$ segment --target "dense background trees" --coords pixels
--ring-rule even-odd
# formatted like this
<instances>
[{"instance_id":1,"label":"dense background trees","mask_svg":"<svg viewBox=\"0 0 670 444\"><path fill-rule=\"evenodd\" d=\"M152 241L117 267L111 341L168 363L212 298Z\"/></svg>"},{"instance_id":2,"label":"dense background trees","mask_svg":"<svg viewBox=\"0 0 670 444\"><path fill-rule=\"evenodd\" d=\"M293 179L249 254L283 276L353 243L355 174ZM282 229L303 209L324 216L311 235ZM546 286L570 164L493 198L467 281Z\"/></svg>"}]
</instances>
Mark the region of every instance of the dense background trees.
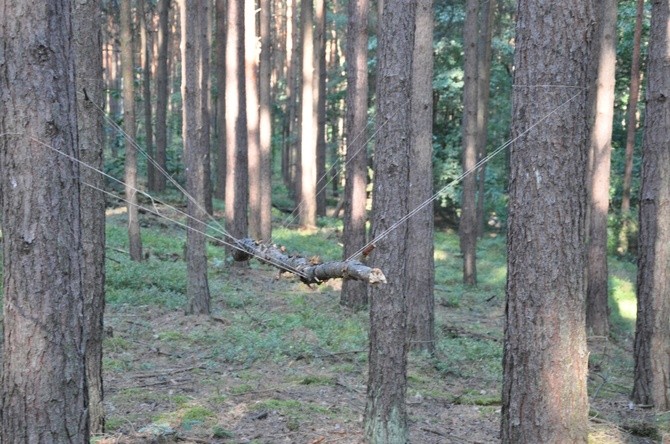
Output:
<instances>
[{"instance_id":1,"label":"dense background trees","mask_svg":"<svg viewBox=\"0 0 670 444\"><path fill-rule=\"evenodd\" d=\"M446 325L435 325L435 289L458 296L437 296L442 308L456 305L477 289L479 269L489 270L486 238L509 234L507 325L504 368L503 435L509 442L526 435L532 440L550 439L550 424L575 420L573 442L584 439L585 332L607 343L620 307L612 306L612 274L608 269L608 253L632 264L639 253L636 402L664 407L666 361L659 361L665 337L666 290L656 286L667 249L662 227L665 191L663 120L661 69L654 52L645 66L649 26L643 1L574 3L572 19L596 18L577 23L552 22L537 43L524 33L538 25L527 13L535 7L544 17L559 17L566 5L542 1L415 2L410 9L402 2L263 0L171 1L92 0L60 5L74 10L77 93L87 90L86 100L78 100L78 148L82 162L96 169L81 168L81 199L85 330L91 430L100 432L104 423L100 377L104 270L102 189L125 200L128 242L122 246L136 262L151 258L155 251L143 249L139 226L162 198L191 215L186 242L188 313L209 313L208 266L222 267L205 238L215 233L237 259L234 241L249 234L263 242L273 242L273 230L302 227L301 237L327 230L332 241L342 242L344 259L362 259L383 267L390 284L373 289L345 280L340 301L346 309L370 308L370 366L367 415L368 437L381 441L408 436L403 404L406 382L405 361L409 348L421 349L439 362L439 342ZM549 390L559 390L561 402L573 402L572 418L544 416L542 430L515 429L521 401L539 412ZM439 277L433 261L440 255L459 255L459 251L434 251L434 227L440 234L459 232L463 284ZM660 25L667 2L656 2L652 52L665 48ZM537 344L552 344L573 367L567 370L538 350ZM0 54L5 97L15 93L7 57ZM547 368L561 381L577 381L570 390L542 385ZM648 78L646 110L638 104L640 78ZM323 246L314 242L307 251L317 263ZM637 125L644 125L644 160L634 150L643 139ZM3 116L3 134L12 132L12 118ZM475 165L496 149L497 155L475 170ZM8 18L2 17L3 33L13 32ZM207 221L225 219L226 230ZM7 271L16 252L5 254ZM97 25L104 24L100 49ZM183 186L192 199L178 194ZM570 43L579 51L565 52ZM13 299L4 297L11 312ZM579 310L586 296L587 311Z\"/></svg>"}]
</instances>

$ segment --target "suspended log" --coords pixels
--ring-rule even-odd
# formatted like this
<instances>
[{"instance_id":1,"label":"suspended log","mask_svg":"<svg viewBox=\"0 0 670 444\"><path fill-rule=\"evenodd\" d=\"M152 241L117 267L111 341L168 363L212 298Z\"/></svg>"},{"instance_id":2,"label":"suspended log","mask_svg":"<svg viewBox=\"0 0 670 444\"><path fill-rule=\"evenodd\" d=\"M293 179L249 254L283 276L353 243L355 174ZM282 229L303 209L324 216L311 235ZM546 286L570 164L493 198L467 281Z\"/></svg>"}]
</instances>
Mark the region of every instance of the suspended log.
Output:
<instances>
[{"instance_id":1,"label":"suspended log","mask_svg":"<svg viewBox=\"0 0 670 444\"><path fill-rule=\"evenodd\" d=\"M320 284L328 280L336 278L359 280L372 284L386 283L386 277L379 268L372 268L357 260L320 262L317 258L307 258L300 256L286 254L284 249L275 245L268 245L260 244L249 237L236 242L241 254L235 254L235 260L241 261L254 257L261 262L271 265L283 272L291 273L299 277L301 281L307 284Z\"/></svg>"}]
</instances>

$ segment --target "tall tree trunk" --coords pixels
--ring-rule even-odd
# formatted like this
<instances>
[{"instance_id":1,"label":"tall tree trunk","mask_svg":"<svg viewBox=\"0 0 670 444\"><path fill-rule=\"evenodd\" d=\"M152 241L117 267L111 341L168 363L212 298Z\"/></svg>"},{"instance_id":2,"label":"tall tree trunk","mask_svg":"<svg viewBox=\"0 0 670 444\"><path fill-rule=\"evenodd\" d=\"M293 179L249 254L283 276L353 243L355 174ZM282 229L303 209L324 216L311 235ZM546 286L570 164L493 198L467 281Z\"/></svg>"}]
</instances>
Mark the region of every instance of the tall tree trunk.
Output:
<instances>
[{"instance_id":1,"label":"tall tree trunk","mask_svg":"<svg viewBox=\"0 0 670 444\"><path fill-rule=\"evenodd\" d=\"M595 89L593 96L595 117L590 137L589 166L588 258L586 320L587 330L591 335L608 337L609 331L607 240L607 219L609 204L610 167L612 127L614 110L616 50L616 34L617 0L608 0L597 3L597 22L592 63L596 66L593 70Z\"/></svg>"},{"instance_id":2,"label":"tall tree trunk","mask_svg":"<svg viewBox=\"0 0 670 444\"><path fill-rule=\"evenodd\" d=\"M478 85L477 72L477 30L478 6L479 0L466 0L466 16L464 28L464 51L465 55L462 130L463 138L462 169L464 173L473 171L477 161L477 89ZM477 223L476 216L476 184L474 171L463 178L462 185L461 212L459 230L461 252L463 256L463 282L467 285L477 285L476 264Z\"/></svg>"},{"instance_id":3,"label":"tall tree trunk","mask_svg":"<svg viewBox=\"0 0 670 444\"><path fill-rule=\"evenodd\" d=\"M476 141L478 162L486 156L487 134L489 107L491 61L492 54L491 47L492 22L496 4L494 0L487 0L482 2L480 10L480 25L478 34L477 53L477 128ZM476 215L477 225L477 237L483 237L485 229L485 194L486 162L476 171L477 197Z\"/></svg>"},{"instance_id":4,"label":"tall tree trunk","mask_svg":"<svg viewBox=\"0 0 670 444\"><path fill-rule=\"evenodd\" d=\"M204 5L200 0L179 0L181 25L182 80L183 122L182 135L184 143L184 154L187 184L186 189L189 195L187 211L189 216L188 223L186 252L187 256L187 302L186 314L210 314L210 295L208 286L207 273L206 238L203 233L206 229L205 194L205 163L209 146L202 143L201 132L203 121L201 103L202 97L200 79L200 51L208 49L201 47L202 41L200 37L201 9Z\"/></svg>"},{"instance_id":5,"label":"tall tree trunk","mask_svg":"<svg viewBox=\"0 0 670 444\"><path fill-rule=\"evenodd\" d=\"M134 96L134 74L132 12L130 0L120 0L120 20L121 60L123 79L123 128L126 136L125 143L125 198L127 202L129 249L131 260L136 261L142 261L142 246L140 232L137 192L137 153L134 145L136 138L136 126Z\"/></svg>"},{"instance_id":6,"label":"tall tree trunk","mask_svg":"<svg viewBox=\"0 0 670 444\"><path fill-rule=\"evenodd\" d=\"M229 0L227 5L226 14L228 25L226 43L226 81L225 90L226 112L226 144L227 164L225 206L226 230L236 239L247 238L248 222L248 158L246 98L244 34L245 30L244 13L245 0ZM239 250L229 249L229 254L239 258Z\"/></svg>"},{"instance_id":7,"label":"tall tree trunk","mask_svg":"<svg viewBox=\"0 0 670 444\"><path fill-rule=\"evenodd\" d=\"M216 76L218 95L217 108L217 115L218 121L217 126L219 130L218 134L216 154L216 179L214 195L220 199L225 199L227 160L227 149L226 145L227 141L226 124L226 98L225 94L226 88L226 49L227 21L226 6L227 0L215 0L216 14Z\"/></svg>"},{"instance_id":8,"label":"tall tree trunk","mask_svg":"<svg viewBox=\"0 0 670 444\"><path fill-rule=\"evenodd\" d=\"M211 174L211 130L210 99L211 95L210 80L210 51L211 47L210 34L210 10L209 1L202 1L199 5L199 17L198 44L199 58L198 62L200 66L198 84L199 84L200 104L198 127L200 145L203 147L199 154L203 157L199 160L203 165L203 182L202 186L204 194L203 199L204 208L208 214L213 214L213 196Z\"/></svg>"},{"instance_id":9,"label":"tall tree trunk","mask_svg":"<svg viewBox=\"0 0 670 444\"><path fill-rule=\"evenodd\" d=\"M153 139L153 127L151 95L152 59L153 37L150 29L152 20L147 21L146 15L147 13L144 2L137 3L141 41L140 48L142 55L141 59L142 75L142 90L144 117L145 137L145 150L148 155L147 164L147 184L150 190L154 189L155 180L157 173L156 169L150 159L154 159L155 153ZM148 12L153 16L153 10L150 8Z\"/></svg>"},{"instance_id":10,"label":"tall tree trunk","mask_svg":"<svg viewBox=\"0 0 670 444\"><path fill-rule=\"evenodd\" d=\"M628 252L628 238L631 224L629 212L630 212L630 202L634 151L635 147L635 138L637 123L637 108L640 92L640 83L641 79L640 70L640 55L641 45L642 25L644 14L644 0L637 0L636 17L634 32L633 51L631 65L629 97L626 114L626 139L625 158L621 207L621 217L622 221L621 232L619 233L618 252L621 254Z\"/></svg>"},{"instance_id":11,"label":"tall tree trunk","mask_svg":"<svg viewBox=\"0 0 670 444\"><path fill-rule=\"evenodd\" d=\"M411 114L411 130L409 184L409 209L417 208L433 196L432 153L432 111L433 45L433 7L432 0L422 0L417 2L412 81ZM408 340L412 349L434 352L434 278L433 205L428 205L407 221L408 225L408 244L412 246L407 258L406 276L407 280L407 294L410 298L407 305L408 313Z\"/></svg>"},{"instance_id":12,"label":"tall tree trunk","mask_svg":"<svg viewBox=\"0 0 670 444\"><path fill-rule=\"evenodd\" d=\"M375 177L373 195L373 237L383 232L408 212L409 191L408 186L411 133L411 84L416 4L402 0L386 0L379 38L379 69L377 77L378 109L376 151L374 162ZM407 257L411 248L408 242L408 225L404 224L385 235L384 245L373 253L374 264L388 274L388 283L382 287L370 287L370 331L369 374L365 415L366 438L373 444L408 443L407 413L405 401L407 377L406 372L408 350L406 336L407 311L406 307L407 281L404 277L407 270Z\"/></svg>"},{"instance_id":13,"label":"tall tree trunk","mask_svg":"<svg viewBox=\"0 0 670 444\"><path fill-rule=\"evenodd\" d=\"M282 170L284 174L284 180L291 193L296 194L297 158L296 151L297 141L296 126L297 102L298 52L296 49L298 41L298 31L297 0L287 0L287 26L286 39L287 69L286 90L287 102L285 114L284 129L284 143L282 161Z\"/></svg>"},{"instance_id":14,"label":"tall tree trunk","mask_svg":"<svg viewBox=\"0 0 670 444\"><path fill-rule=\"evenodd\" d=\"M302 0L301 5L301 18L302 34L301 45L302 63L301 96L300 179L300 196L298 212L301 226L308 228L316 227L316 185L317 181L316 148L317 119L315 113L316 108L314 90L315 73L314 64L314 35L313 31L314 15L313 0Z\"/></svg>"},{"instance_id":15,"label":"tall tree trunk","mask_svg":"<svg viewBox=\"0 0 670 444\"><path fill-rule=\"evenodd\" d=\"M327 77L325 51L325 39L326 9L325 0L315 0L315 47L313 89L314 93L316 132L316 175L317 179L316 186L316 212L317 216L326 216L326 200L328 179L326 173L326 79Z\"/></svg>"},{"instance_id":16,"label":"tall tree trunk","mask_svg":"<svg viewBox=\"0 0 670 444\"><path fill-rule=\"evenodd\" d=\"M0 39L3 43L3 61L0 67L0 133L0 169L3 175L2 198L4 329L0 441L6 444L60 442L88 443L89 427L85 359L84 276L83 236L80 215L79 164L69 158L79 159L75 73L75 50L72 46L72 6L69 0L51 0L37 4L27 0L0 0L0 8L3 12Z\"/></svg>"},{"instance_id":17,"label":"tall tree trunk","mask_svg":"<svg viewBox=\"0 0 670 444\"><path fill-rule=\"evenodd\" d=\"M82 276L84 299L85 357L88 394L88 410L91 434L100 434L104 432L105 415L103 401L102 354L103 328L103 317L105 305L105 200L102 191L104 187L104 176L98 172L103 170L103 126L102 115L99 110L103 108L101 41L101 25L99 19L101 10L99 0L73 2L73 48L75 53L76 77L78 98L77 103L78 130L80 159L87 167L80 168L81 182L91 186L80 186L80 209L82 229ZM85 89L86 95L82 94Z\"/></svg>"},{"instance_id":18,"label":"tall tree trunk","mask_svg":"<svg viewBox=\"0 0 670 444\"><path fill-rule=\"evenodd\" d=\"M348 258L366 243L366 232L367 168L368 160L366 142L368 84L367 57L369 0L351 0L348 4L348 23L346 44L347 74L346 137L347 142L346 157L346 175L344 205L344 225L343 229L344 259ZM352 308L360 308L367 305L367 286L358 281L343 280L340 301L342 305Z\"/></svg>"},{"instance_id":19,"label":"tall tree trunk","mask_svg":"<svg viewBox=\"0 0 670 444\"><path fill-rule=\"evenodd\" d=\"M588 83L589 45L593 15L590 2L575 0L559 3L546 0L521 0L517 9L513 121L511 160L508 248L508 268L503 380L501 436L503 443L586 443L588 428L588 402L586 384L588 353L586 343L584 306L586 284L585 275L586 170L589 128ZM532 124L550 113L551 117L526 134Z\"/></svg>"},{"instance_id":20,"label":"tall tree trunk","mask_svg":"<svg viewBox=\"0 0 670 444\"><path fill-rule=\"evenodd\" d=\"M155 160L163 171L166 171L167 165L167 119L168 97L168 63L169 43L170 39L169 32L169 20L170 0L158 0L158 12L159 20L157 36L158 44L158 49L156 65L156 122L155 126L156 152ZM166 179L165 175L161 173L157 173L154 178L152 191L161 192L165 190L166 184Z\"/></svg>"},{"instance_id":21,"label":"tall tree trunk","mask_svg":"<svg viewBox=\"0 0 670 444\"><path fill-rule=\"evenodd\" d=\"M271 176L272 170L271 164L272 158L272 117L271 113L272 93L272 77L271 14L271 0L260 0L260 42L261 46L260 61L260 167L260 227L258 240L270 240L272 236L271 194L272 190Z\"/></svg>"},{"instance_id":22,"label":"tall tree trunk","mask_svg":"<svg viewBox=\"0 0 670 444\"><path fill-rule=\"evenodd\" d=\"M670 66L668 62L670 7L668 0L655 0L652 4L647 84L647 98L642 159L642 182L640 194L637 293L638 304L634 350L635 354L635 372L633 398L636 403L653 405L660 411L667 411L670 407L670 311L670 153L667 142L670 138L670 103L666 100L670 86Z\"/></svg>"},{"instance_id":23,"label":"tall tree trunk","mask_svg":"<svg viewBox=\"0 0 670 444\"><path fill-rule=\"evenodd\" d=\"M260 117L259 112L258 42L256 31L256 0L245 0L245 61L246 101L249 157L248 161L249 173L249 231L251 236L256 239L260 239L260 212L261 196L260 171L261 165L259 121Z\"/></svg>"}]
</instances>

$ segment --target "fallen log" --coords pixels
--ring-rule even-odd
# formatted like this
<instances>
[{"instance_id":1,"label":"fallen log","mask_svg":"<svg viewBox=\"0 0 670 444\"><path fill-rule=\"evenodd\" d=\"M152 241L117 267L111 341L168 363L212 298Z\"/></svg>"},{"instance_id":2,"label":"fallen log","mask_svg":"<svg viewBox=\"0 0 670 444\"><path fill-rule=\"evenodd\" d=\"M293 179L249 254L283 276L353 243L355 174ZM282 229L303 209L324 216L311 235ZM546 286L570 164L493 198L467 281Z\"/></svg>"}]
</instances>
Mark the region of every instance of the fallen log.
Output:
<instances>
[{"instance_id":1,"label":"fallen log","mask_svg":"<svg viewBox=\"0 0 670 444\"><path fill-rule=\"evenodd\" d=\"M286 254L284 249L275 245L269 245L261 244L250 238L246 238L237 241L238 253L234 255L235 260L242 261L254 257L261 262L274 266L283 272L291 273L299 277L301 281L307 284L319 284L331 279L337 278L358 280L373 284L386 283L386 277L379 268L372 268L357 260L320 262L318 259Z\"/></svg>"}]
</instances>

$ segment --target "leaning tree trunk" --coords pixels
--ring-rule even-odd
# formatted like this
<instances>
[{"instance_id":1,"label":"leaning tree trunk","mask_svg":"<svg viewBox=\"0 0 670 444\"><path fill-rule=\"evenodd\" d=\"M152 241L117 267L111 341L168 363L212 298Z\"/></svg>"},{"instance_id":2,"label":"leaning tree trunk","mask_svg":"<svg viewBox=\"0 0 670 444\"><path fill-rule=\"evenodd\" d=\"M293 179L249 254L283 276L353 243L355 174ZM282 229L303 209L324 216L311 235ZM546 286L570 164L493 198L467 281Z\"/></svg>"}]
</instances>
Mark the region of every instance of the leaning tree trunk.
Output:
<instances>
[{"instance_id":1,"label":"leaning tree trunk","mask_svg":"<svg viewBox=\"0 0 670 444\"><path fill-rule=\"evenodd\" d=\"M585 330L585 276L586 166L588 147L588 65L592 15L591 2L576 0L558 3L550 0L520 0L517 12L513 113L513 143L511 153L506 320L503 371L502 418L501 431L502 443L586 443L588 430L587 365L588 355ZM532 125L539 122L540 126L529 130Z\"/></svg>"},{"instance_id":2,"label":"leaning tree trunk","mask_svg":"<svg viewBox=\"0 0 670 444\"><path fill-rule=\"evenodd\" d=\"M670 407L670 302L670 151L667 144L670 139L670 104L667 99L670 86L670 66L668 62L670 6L668 0L652 2L646 110L642 170L642 182L640 196L637 292L638 304L634 350L635 354L635 374L633 396L636 403L653 405L660 411L667 411Z\"/></svg>"},{"instance_id":3,"label":"leaning tree trunk","mask_svg":"<svg viewBox=\"0 0 670 444\"><path fill-rule=\"evenodd\" d=\"M373 236L387 231L390 226L408 213L409 185L406 180L409 176L409 156L411 152L411 86L416 4L402 0L386 0L381 24L377 86L378 108L376 151L374 166L375 176L373 195ZM408 427L405 401L407 378L406 371L408 350L406 336L407 311L406 306L407 281L405 276L409 251L407 225L403 224L385 235L382 246L373 253L373 263L385 272L388 282L385 287L370 287L370 331L369 374L365 415L365 434L372 444L408 442Z\"/></svg>"},{"instance_id":4,"label":"leaning tree trunk","mask_svg":"<svg viewBox=\"0 0 670 444\"><path fill-rule=\"evenodd\" d=\"M100 172L103 168L103 126L101 110L103 106L101 43L101 32L100 21L90 19L100 15L100 0L76 1L73 5L73 42L76 58L78 131L80 151L80 159L86 167L80 168L81 183L86 185L80 187L81 202L80 206L82 229L83 263L84 315L86 342L86 374L89 402L88 408L91 434L100 434L104 432L104 420L102 362L103 318L105 303L105 201L103 192L104 178Z\"/></svg>"},{"instance_id":5,"label":"leaning tree trunk","mask_svg":"<svg viewBox=\"0 0 670 444\"><path fill-rule=\"evenodd\" d=\"M71 158L79 158L75 80L75 57L72 39L71 2L67 0L36 2L25 0L0 0L0 9L3 13L0 37L3 46L0 67L0 160L2 175L2 198L4 330L0 439L4 443L88 443L89 429L85 359L84 284L82 229L80 215L80 166Z\"/></svg>"}]
</instances>

